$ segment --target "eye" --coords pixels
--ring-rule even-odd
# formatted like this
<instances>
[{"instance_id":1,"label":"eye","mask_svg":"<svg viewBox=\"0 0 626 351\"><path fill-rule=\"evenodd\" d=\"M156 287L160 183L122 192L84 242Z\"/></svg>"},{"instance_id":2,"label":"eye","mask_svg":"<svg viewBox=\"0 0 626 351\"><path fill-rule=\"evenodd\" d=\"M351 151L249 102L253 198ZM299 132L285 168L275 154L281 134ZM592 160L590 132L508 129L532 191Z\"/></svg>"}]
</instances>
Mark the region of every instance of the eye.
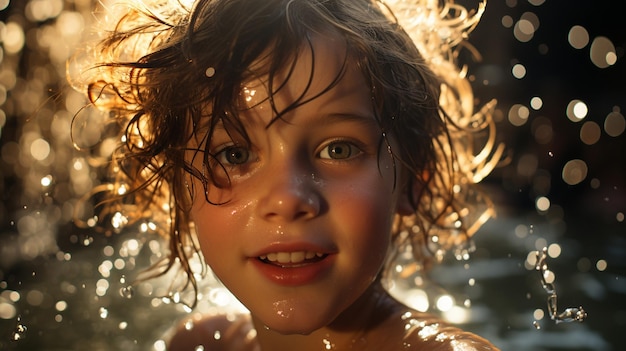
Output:
<instances>
[{"instance_id":1,"label":"eye","mask_svg":"<svg viewBox=\"0 0 626 351\"><path fill-rule=\"evenodd\" d=\"M250 157L250 151L248 148L237 146L227 146L218 152L215 157L219 162L223 164L238 165L244 164L249 161Z\"/></svg>"},{"instance_id":2,"label":"eye","mask_svg":"<svg viewBox=\"0 0 626 351\"><path fill-rule=\"evenodd\" d=\"M338 160L347 159L356 156L362 152L357 146L350 142L344 141L338 141L330 143L321 150L318 156L323 159L329 159Z\"/></svg>"}]
</instances>

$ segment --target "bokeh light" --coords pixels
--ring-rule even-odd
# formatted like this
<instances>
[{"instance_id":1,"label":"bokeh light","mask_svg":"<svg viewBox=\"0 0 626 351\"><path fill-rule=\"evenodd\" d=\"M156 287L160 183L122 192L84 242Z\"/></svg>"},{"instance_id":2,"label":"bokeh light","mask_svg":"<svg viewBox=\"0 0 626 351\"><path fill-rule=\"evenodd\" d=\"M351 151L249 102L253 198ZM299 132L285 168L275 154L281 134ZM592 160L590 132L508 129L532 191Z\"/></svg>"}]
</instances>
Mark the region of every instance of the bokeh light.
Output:
<instances>
[{"instance_id":1,"label":"bokeh light","mask_svg":"<svg viewBox=\"0 0 626 351\"><path fill-rule=\"evenodd\" d=\"M584 27L579 25L574 25L570 30L568 34L568 41L573 48L577 49L581 49L587 46L589 42L589 35L587 31Z\"/></svg>"},{"instance_id":2,"label":"bokeh light","mask_svg":"<svg viewBox=\"0 0 626 351\"><path fill-rule=\"evenodd\" d=\"M518 79L521 79L525 77L527 72L526 71L526 67L523 65L518 63L513 66L512 71L513 76Z\"/></svg>"},{"instance_id":3,"label":"bokeh light","mask_svg":"<svg viewBox=\"0 0 626 351\"><path fill-rule=\"evenodd\" d=\"M486 16L470 39L476 48L457 53L476 89L477 106L494 96L498 101L494 114L498 124L497 137L508 145L504 161L484 183L486 193L493 194L499 216L475 236L477 249L467 262L444 262L427 277L419 273L420 267L398 269L399 279L391 290L418 311L435 311L448 321L480 333L507 351L547 350L611 351L620 349L626 319L624 270L626 266L625 219L626 214L624 136L626 121L623 114L626 41L620 2L561 3L541 0L488 1ZM144 268L162 261L167 244L155 233L160 229L152 222L130 224L121 211L103 219L119 232L99 233L93 204L84 202L82 197L101 184L103 175L97 165L109 157L118 143L100 123L108 116L88 108L77 114L87 101L65 84L66 62L97 16L94 0L0 0L0 276L0 349L34 350L47 349L98 350L166 350L167 331L180 319L189 316L189 309L174 302L188 301L189 295L169 295L174 276L135 283ZM545 248L551 266L540 276L559 287L559 302L585 305L593 318L583 324L553 325L537 271L537 252ZM239 312L246 310L209 274L201 287L202 299L195 312L212 313L220 307ZM87 225L78 229L73 221L77 214ZM198 74L214 75L216 67L209 67ZM541 320L541 331L530 323ZM122 184L117 192L127 191Z\"/></svg>"},{"instance_id":4,"label":"bokeh light","mask_svg":"<svg viewBox=\"0 0 626 351\"><path fill-rule=\"evenodd\" d=\"M588 112L588 108L586 104L582 101L578 99L575 99L570 101L568 105L567 104L566 114L569 119L574 122L578 122L585 118Z\"/></svg>"},{"instance_id":5,"label":"bokeh light","mask_svg":"<svg viewBox=\"0 0 626 351\"><path fill-rule=\"evenodd\" d=\"M607 134L612 137L617 137L623 134L626 128L626 120L622 114L618 110L610 113L606 116L604 123L604 129Z\"/></svg>"},{"instance_id":6,"label":"bokeh light","mask_svg":"<svg viewBox=\"0 0 626 351\"><path fill-rule=\"evenodd\" d=\"M596 122L592 121L586 121L582 126L580 132L580 138L582 142L588 145L592 145L598 142L601 136L601 128Z\"/></svg>"},{"instance_id":7,"label":"bokeh light","mask_svg":"<svg viewBox=\"0 0 626 351\"><path fill-rule=\"evenodd\" d=\"M567 184L571 185L575 185L581 183L587 177L588 169L587 164L582 160L578 159L574 159L569 161L564 165L562 173L562 178Z\"/></svg>"},{"instance_id":8,"label":"bokeh light","mask_svg":"<svg viewBox=\"0 0 626 351\"><path fill-rule=\"evenodd\" d=\"M516 104L510 107L508 115L508 119L511 124L515 126L522 126L527 122L530 115L530 110L525 106L520 104Z\"/></svg>"},{"instance_id":9,"label":"bokeh light","mask_svg":"<svg viewBox=\"0 0 626 351\"><path fill-rule=\"evenodd\" d=\"M608 38L602 36L594 38L592 42L590 49L590 56L591 60L597 67L602 68L606 68L615 64L617 60L617 55L615 47L612 41Z\"/></svg>"}]
</instances>

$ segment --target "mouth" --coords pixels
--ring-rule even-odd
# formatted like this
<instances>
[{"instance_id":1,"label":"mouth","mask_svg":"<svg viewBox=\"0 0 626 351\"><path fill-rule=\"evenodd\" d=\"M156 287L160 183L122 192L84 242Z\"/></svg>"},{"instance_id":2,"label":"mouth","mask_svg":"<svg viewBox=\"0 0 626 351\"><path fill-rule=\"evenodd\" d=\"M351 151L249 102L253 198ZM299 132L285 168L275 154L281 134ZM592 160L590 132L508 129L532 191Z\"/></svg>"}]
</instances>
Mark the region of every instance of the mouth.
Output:
<instances>
[{"instance_id":1,"label":"mouth","mask_svg":"<svg viewBox=\"0 0 626 351\"><path fill-rule=\"evenodd\" d=\"M282 267L297 267L312 263L319 262L329 255L328 254L310 251L297 251L293 252L274 252L259 256L257 259L264 263Z\"/></svg>"},{"instance_id":2,"label":"mouth","mask_svg":"<svg viewBox=\"0 0 626 351\"><path fill-rule=\"evenodd\" d=\"M298 248L290 247L285 247L291 245L275 245L283 247L276 247L259 252L254 256L250 256L252 265L256 270L259 273L272 283L281 286L288 286L293 287L311 284L321 279L331 272L337 255L332 251L327 251L323 248L318 248L313 245L301 244L297 244Z\"/></svg>"}]
</instances>

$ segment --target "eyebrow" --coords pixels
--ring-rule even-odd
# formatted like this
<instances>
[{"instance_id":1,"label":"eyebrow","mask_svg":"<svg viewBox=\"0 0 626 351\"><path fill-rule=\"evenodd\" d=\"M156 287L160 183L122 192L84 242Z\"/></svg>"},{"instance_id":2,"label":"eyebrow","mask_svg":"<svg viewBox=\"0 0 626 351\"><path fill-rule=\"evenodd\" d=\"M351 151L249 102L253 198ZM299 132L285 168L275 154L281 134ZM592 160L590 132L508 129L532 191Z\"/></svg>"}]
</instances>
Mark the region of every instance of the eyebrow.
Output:
<instances>
[{"instance_id":1,"label":"eyebrow","mask_svg":"<svg viewBox=\"0 0 626 351\"><path fill-rule=\"evenodd\" d=\"M373 114L364 114L356 111L352 112L345 111L347 112L340 112L325 114L313 119L310 123L319 123L325 125L347 122L345 123L357 123L365 126L372 127L379 127L379 123L376 119Z\"/></svg>"},{"instance_id":2,"label":"eyebrow","mask_svg":"<svg viewBox=\"0 0 626 351\"><path fill-rule=\"evenodd\" d=\"M298 120L306 126L326 126L343 123L355 123L365 127L380 129L380 122L378 121L373 113L356 109L345 109L345 111L331 112L327 113L315 114L308 116L295 115L285 119L289 123L293 123L298 124ZM198 124L196 131L201 133L208 132L209 128L209 123ZM228 128L225 127L223 121L219 121L214 127L213 131L228 131ZM249 124L243 120L241 121L246 129L249 125ZM265 128L271 127L274 122L273 118L269 125L266 125ZM279 116L279 120L285 116Z\"/></svg>"}]
</instances>

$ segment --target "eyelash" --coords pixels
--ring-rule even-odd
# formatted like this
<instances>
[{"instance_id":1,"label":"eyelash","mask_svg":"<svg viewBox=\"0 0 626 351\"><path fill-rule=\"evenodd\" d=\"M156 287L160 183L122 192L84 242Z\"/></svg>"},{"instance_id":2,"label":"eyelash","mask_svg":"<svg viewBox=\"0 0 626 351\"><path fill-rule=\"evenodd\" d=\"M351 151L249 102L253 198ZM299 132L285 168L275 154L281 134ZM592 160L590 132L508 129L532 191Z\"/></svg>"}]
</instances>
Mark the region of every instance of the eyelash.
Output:
<instances>
[{"instance_id":1,"label":"eyelash","mask_svg":"<svg viewBox=\"0 0 626 351\"><path fill-rule=\"evenodd\" d=\"M340 160L348 160L358 156L363 153L362 147L357 146L355 142L347 140L338 139L327 143L317 154L317 158L326 159L335 161ZM334 146L346 146L349 154L344 157L337 158L333 158L331 154L337 154L337 150L333 151L329 149ZM339 150L340 153L343 150Z\"/></svg>"},{"instance_id":2,"label":"eyelash","mask_svg":"<svg viewBox=\"0 0 626 351\"><path fill-rule=\"evenodd\" d=\"M228 143L218 147L217 151L212 154L215 161L213 167L222 168L224 172L230 176L240 176L245 174L251 162L257 159L252 148L245 145L241 146L233 143ZM345 162L350 161L363 154L364 152L362 147L352 140L337 139L327 142L314 156L326 162ZM346 156L332 157L344 152L347 152Z\"/></svg>"},{"instance_id":3,"label":"eyelash","mask_svg":"<svg viewBox=\"0 0 626 351\"><path fill-rule=\"evenodd\" d=\"M219 148L219 149L214 155L215 160L222 165L228 165L234 167L240 166L246 163L250 160L252 152L251 152L250 148L244 146L240 146L233 144L228 144ZM244 160L240 162L230 160L228 156L237 156L240 155L246 156Z\"/></svg>"}]
</instances>

